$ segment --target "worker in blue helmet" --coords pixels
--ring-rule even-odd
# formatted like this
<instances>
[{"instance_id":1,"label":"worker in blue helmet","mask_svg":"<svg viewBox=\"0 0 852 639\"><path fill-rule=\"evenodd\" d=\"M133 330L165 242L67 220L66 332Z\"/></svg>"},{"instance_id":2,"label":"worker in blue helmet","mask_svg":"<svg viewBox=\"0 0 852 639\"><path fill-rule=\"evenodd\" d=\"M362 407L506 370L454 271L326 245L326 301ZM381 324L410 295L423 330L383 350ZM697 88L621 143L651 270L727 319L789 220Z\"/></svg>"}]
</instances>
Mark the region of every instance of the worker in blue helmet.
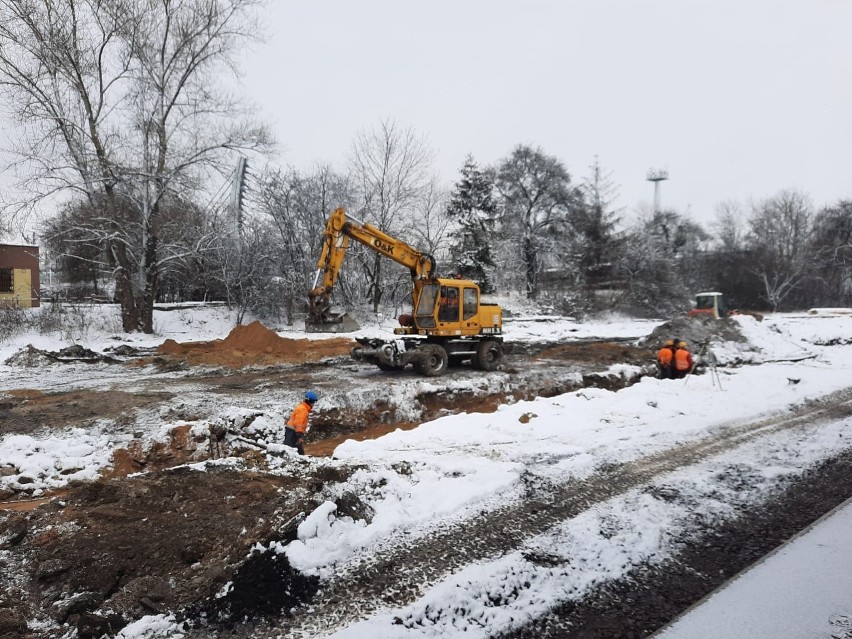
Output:
<instances>
[{"instance_id":1,"label":"worker in blue helmet","mask_svg":"<svg viewBox=\"0 0 852 639\"><path fill-rule=\"evenodd\" d=\"M309 431L309 426L308 422L310 413L314 405L318 400L318 396L316 392L310 390L305 393L303 401L299 403L293 411L285 427L285 433L284 444L291 447L296 448L300 455L304 455L303 441L305 434Z\"/></svg>"}]
</instances>

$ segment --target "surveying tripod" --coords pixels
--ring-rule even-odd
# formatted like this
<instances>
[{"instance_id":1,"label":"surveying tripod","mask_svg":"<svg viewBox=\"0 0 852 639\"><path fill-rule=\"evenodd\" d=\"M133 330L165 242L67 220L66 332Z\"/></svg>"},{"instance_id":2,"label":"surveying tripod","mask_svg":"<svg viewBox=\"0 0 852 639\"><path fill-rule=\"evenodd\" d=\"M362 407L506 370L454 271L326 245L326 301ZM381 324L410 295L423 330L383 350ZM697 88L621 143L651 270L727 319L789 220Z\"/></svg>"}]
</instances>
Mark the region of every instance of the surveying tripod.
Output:
<instances>
[{"instance_id":1,"label":"surveying tripod","mask_svg":"<svg viewBox=\"0 0 852 639\"><path fill-rule=\"evenodd\" d=\"M708 337L703 342L692 367L686 377L684 384L686 384L696 367L701 362L706 361L708 366L714 387L718 384L719 389L722 390L721 380L717 368L717 359L710 346Z\"/></svg>"}]
</instances>

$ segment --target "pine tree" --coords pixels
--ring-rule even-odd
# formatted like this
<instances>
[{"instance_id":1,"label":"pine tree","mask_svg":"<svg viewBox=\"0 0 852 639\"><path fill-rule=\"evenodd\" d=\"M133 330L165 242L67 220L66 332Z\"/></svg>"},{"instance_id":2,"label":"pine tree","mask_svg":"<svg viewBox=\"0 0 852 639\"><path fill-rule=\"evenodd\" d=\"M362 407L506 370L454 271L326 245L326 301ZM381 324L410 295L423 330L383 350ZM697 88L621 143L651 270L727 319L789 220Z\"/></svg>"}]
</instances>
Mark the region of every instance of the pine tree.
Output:
<instances>
[{"instance_id":1,"label":"pine tree","mask_svg":"<svg viewBox=\"0 0 852 639\"><path fill-rule=\"evenodd\" d=\"M615 266L623 249L623 243L616 229L619 222L618 210L613 207L618 195L617 189L611 178L611 173L603 169L596 156L587 176L582 185L585 205L575 220L574 225L578 235L579 255L579 267L588 294L593 296L593 291L608 286L614 275Z\"/></svg>"},{"instance_id":2,"label":"pine tree","mask_svg":"<svg viewBox=\"0 0 852 639\"><path fill-rule=\"evenodd\" d=\"M457 273L463 277L477 282L484 293L492 292L493 286L489 276L489 269L495 268L490 238L490 229L496 208L493 196L493 182L489 174L479 169L472 155L468 154L460 171L461 179L455 184L447 210L447 215L459 224L459 233L452 249Z\"/></svg>"}]
</instances>

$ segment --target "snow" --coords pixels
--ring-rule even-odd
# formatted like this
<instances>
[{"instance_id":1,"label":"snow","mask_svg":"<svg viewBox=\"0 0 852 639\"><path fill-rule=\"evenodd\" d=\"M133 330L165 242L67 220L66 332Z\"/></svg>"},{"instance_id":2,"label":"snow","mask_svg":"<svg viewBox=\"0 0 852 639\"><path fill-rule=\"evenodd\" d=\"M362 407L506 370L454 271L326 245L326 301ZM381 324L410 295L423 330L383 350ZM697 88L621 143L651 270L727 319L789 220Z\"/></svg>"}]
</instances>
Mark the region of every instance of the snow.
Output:
<instances>
[{"instance_id":1,"label":"snow","mask_svg":"<svg viewBox=\"0 0 852 639\"><path fill-rule=\"evenodd\" d=\"M157 638L180 639L185 635L178 630L179 626L173 615L151 615L129 624L122 629L116 637L116 639L153 639Z\"/></svg>"},{"instance_id":2,"label":"snow","mask_svg":"<svg viewBox=\"0 0 852 639\"><path fill-rule=\"evenodd\" d=\"M590 388L553 397L509 404L492 413L466 413L442 417L412 430L398 430L376 440L343 442L328 463L362 466L340 490L357 494L375 513L369 523L338 515L333 501L322 502L299 526L298 539L280 549L297 569L324 577L353 563L396 534L425 535L441 522L463 520L495 505L522 499L523 477L559 482L587 477L606 464L623 464L757 418L774 416L846 387L852 367L851 317L839 315L772 315L762 322L746 316L735 318L748 341L711 344L719 363L747 362L754 365L720 368L718 376L707 374L676 381L648 378L617 392ZM531 540L514 553L468 566L424 591L412 605L383 612L329 635L337 638L487 636L518 626L561 601L580 598L603 580L616 579L640 564L663 561L677 550L669 543L697 519L719 522L734 516L738 508L768 498L779 477L792 477L852 446L849 420L830 420L772 434L653 480L652 487L676 486L683 498L670 503L636 488L590 508ZM19 474L0 478L0 487L26 476L41 492L73 479L91 479L110 462L111 451L123 443L96 425L87 430L0 437L0 466L17 466ZM783 551L808 590L797 592L802 603L818 597L841 577L848 604L851 547L838 531L848 531L852 510L845 508L824 539L819 527L803 538L819 533L810 543ZM507 341L547 342L604 338L633 340L646 336L660 323L616 317L585 322L543 316L508 319L505 326ZM157 336L131 335L133 345L159 345L166 337L189 342L225 337L233 325L233 315L221 306L156 312ZM791 633L759 627L726 635L718 624L721 618L748 615L748 607L720 599L721 603L696 609L663 636L674 639L702 636L694 627L714 627L713 636L776 637ZM285 402L251 407L224 407L219 418L233 421L254 419L250 428L261 434L277 427ZM20 334L0 345L0 363L27 344L54 351L68 344L63 335ZM64 386L62 366L39 372L39 386L30 383L34 374L0 365L0 375L20 388ZM170 617L147 617L121 631L123 639L180 635ZM75 342L97 351L116 343L109 321L102 321L75 336ZM742 578L781 584L777 598L787 591L784 574L760 577L772 562ZM402 402L409 393L435 389L433 381L417 380L394 389ZM802 615L800 636L823 636L822 621ZM571 560L554 566L536 564L526 558L533 552ZM348 397L323 396L321 403L373 401L353 391ZM728 486L725 477L748 475L748 488ZM360 334L390 333L389 322L361 330ZM818 615L839 614L827 597ZM607 371L614 376L637 372L620 364ZM740 595L733 588L718 595L736 600ZM278 332L285 337L305 337L296 330ZM457 381L457 390L483 382ZM166 436L166 425L154 430L153 438ZM811 576L799 567L812 561Z\"/></svg>"},{"instance_id":3,"label":"snow","mask_svg":"<svg viewBox=\"0 0 852 639\"><path fill-rule=\"evenodd\" d=\"M582 597L601 581L621 577L627 570L644 562L661 562L673 551L667 540L679 535L700 520L724 519L771 489L777 468L771 463L791 440L767 450L765 442L755 443L733 454L719 457L685 471L672 473L651 485L653 489L675 484L682 497L676 504L652 498L648 490L635 490L591 508L548 533L532 539L520 550L492 562L469 567L433 587L415 604L354 625L333 635L337 639L453 636L457 631L471 637L487 637L523 624L528 615L535 617L559 602ZM714 478L730 467L751 475L752 488L745 492L719 484ZM812 454L843 434L841 424L813 435L807 440ZM531 552L571 561L556 568L538 565L525 558ZM513 595L501 595L499 609L491 604L495 587ZM741 635L752 637L775 637L780 635ZM450 613L462 606L465 614ZM402 625L393 622L395 618L404 620ZM517 589L518 583L531 584Z\"/></svg>"},{"instance_id":4,"label":"snow","mask_svg":"<svg viewBox=\"0 0 852 639\"><path fill-rule=\"evenodd\" d=\"M59 435L50 435L39 439L25 435L8 435L0 439L0 464L17 466L19 473L5 477L2 485L9 485L15 488L20 487L19 481L25 477L31 480L30 485L35 484L34 496L40 496L45 489L60 487L73 480L93 480L97 478L99 469L109 464L113 446L116 440L101 430L87 431L80 429L73 429Z\"/></svg>"}]
</instances>

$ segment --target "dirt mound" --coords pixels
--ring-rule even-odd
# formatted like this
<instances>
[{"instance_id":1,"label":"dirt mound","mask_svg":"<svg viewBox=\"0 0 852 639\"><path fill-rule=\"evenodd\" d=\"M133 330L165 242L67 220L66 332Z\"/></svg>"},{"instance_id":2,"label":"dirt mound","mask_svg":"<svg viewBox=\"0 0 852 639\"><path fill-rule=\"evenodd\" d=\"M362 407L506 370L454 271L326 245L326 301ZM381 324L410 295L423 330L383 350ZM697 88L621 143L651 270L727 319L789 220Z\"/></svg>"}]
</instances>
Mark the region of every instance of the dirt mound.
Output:
<instances>
[{"instance_id":1,"label":"dirt mound","mask_svg":"<svg viewBox=\"0 0 852 639\"><path fill-rule=\"evenodd\" d=\"M165 341L157 350L157 354L183 360L190 364L220 366L231 368L239 368L251 365L270 365L285 363L315 362L327 357L346 356L357 343L347 338L336 338L321 340L283 338L256 320L247 326L236 326L224 340L216 340L208 342L190 342L182 344L170 339Z\"/></svg>"},{"instance_id":2,"label":"dirt mound","mask_svg":"<svg viewBox=\"0 0 852 639\"><path fill-rule=\"evenodd\" d=\"M666 340L675 339L686 341L690 348L695 350L706 340L713 342L747 342L735 320L729 318L723 319L716 319L703 316L698 316L691 318L684 317L673 319L659 326L639 343L649 348L659 348Z\"/></svg>"}]
</instances>

